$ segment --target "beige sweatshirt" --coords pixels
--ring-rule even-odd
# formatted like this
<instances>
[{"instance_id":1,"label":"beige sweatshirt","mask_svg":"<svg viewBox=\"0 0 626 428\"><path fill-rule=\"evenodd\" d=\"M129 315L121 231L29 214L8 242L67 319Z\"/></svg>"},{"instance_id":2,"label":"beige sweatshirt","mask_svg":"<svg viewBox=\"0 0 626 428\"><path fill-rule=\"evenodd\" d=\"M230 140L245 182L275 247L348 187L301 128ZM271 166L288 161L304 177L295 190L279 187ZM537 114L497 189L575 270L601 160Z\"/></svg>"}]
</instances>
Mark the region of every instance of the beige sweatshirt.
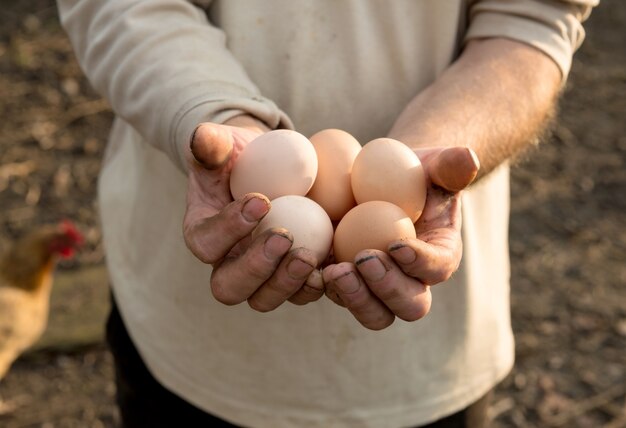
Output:
<instances>
[{"instance_id":1,"label":"beige sweatshirt","mask_svg":"<svg viewBox=\"0 0 626 428\"><path fill-rule=\"evenodd\" d=\"M186 179L181 155L194 127L201 121L221 122L245 111L273 126L286 126L308 135L324 128L336 127L352 133L363 144L386 133L407 102L432 81L456 58L463 39L503 36L535 46L556 61L566 79L572 54L585 37L581 25L596 0L513 0L396 0L392 1L326 0L204 1L194 5L184 0L59 0L60 15L81 64L95 88L108 99L117 114L99 183L99 201L109 269L117 302L130 333L148 367L161 383L196 406L236 424L264 427L396 427L424 424L463 408L484 394L511 370L514 354L509 308L508 223L508 169L503 165L466 193L463 200L464 256L460 269L449 282L433 288L433 311L424 319L410 324L399 320L380 333L364 329L348 312L325 299L300 308L287 303L271 313L259 314L244 304L230 308L213 300L208 286L212 268L196 260L184 246L181 229L185 205Z\"/></svg>"}]
</instances>

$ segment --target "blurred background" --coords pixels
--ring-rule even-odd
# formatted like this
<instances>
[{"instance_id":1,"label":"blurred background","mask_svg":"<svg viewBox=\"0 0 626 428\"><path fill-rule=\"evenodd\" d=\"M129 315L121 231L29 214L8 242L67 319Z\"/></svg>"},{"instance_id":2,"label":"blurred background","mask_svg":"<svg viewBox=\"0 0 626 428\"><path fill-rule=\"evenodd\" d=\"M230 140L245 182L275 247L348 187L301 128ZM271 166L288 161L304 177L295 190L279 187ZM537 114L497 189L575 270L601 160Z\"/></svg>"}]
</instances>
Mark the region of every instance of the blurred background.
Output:
<instances>
[{"instance_id":1,"label":"blurred background","mask_svg":"<svg viewBox=\"0 0 626 428\"><path fill-rule=\"evenodd\" d=\"M626 427L626 1L603 0L586 24L587 39L576 56L553 136L513 169L510 247L512 262L512 314L517 343L517 366L497 390L490 412L494 427ZM108 105L92 90L75 61L71 48L59 24L53 0L3 0L0 16L0 252L5 251L12 240L42 225L70 218L85 235L85 245L76 258L60 264L53 292L48 330L34 348L20 358L0 384L0 400L11 405L0 407L0 427L113 427L116 416L111 360L103 343L103 329L108 306L108 287L96 203L96 181L112 115Z\"/></svg>"}]
</instances>

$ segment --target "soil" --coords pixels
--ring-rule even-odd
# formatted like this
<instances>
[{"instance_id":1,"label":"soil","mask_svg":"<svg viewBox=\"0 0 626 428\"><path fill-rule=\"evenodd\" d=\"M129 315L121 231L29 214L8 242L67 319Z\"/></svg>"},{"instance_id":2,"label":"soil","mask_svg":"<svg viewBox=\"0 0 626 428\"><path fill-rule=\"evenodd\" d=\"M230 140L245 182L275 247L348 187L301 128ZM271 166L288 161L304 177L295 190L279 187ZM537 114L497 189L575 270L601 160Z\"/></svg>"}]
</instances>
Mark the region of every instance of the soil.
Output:
<instances>
[{"instance_id":1,"label":"soil","mask_svg":"<svg viewBox=\"0 0 626 428\"><path fill-rule=\"evenodd\" d=\"M515 369L497 389L490 411L494 427L626 427L626 80L626 1L603 0L586 24L587 39L576 56L553 135L513 168L510 237L512 280L512 315L517 344ZM72 50L58 22L54 2L47 0L5 0L0 11L0 196L0 248L29 229L70 217L86 235L86 246L76 259L62 263L58 274L87 270L103 265L103 252L95 198L97 176L112 115L108 106L89 85L75 61ZM20 358L0 385L0 427L115 427L116 414L111 359L98 334L92 341L79 341L73 346L56 346L54 341ZM86 292L78 289L64 296L64 305L53 306L53 311L71 312ZM105 305L100 296L95 305Z\"/></svg>"}]
</instances>

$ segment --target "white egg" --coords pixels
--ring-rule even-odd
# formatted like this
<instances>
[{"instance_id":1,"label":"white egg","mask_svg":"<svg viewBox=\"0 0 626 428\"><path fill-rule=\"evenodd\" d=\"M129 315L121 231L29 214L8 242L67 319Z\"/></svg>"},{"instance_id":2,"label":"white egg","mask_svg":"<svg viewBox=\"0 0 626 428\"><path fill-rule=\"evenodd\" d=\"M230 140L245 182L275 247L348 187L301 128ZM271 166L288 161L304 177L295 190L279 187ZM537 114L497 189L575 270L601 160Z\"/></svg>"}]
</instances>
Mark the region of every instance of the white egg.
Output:
<instances>
[{"instance_id":1,"label":"white egg","mask_svg":"<svg viewBox=\"0 0 626 428\"><path fill-rule=\"evenodd\" d=\"M286 130L273 130L258 137L249 143L239 155L235 161L230 179L230 190L234 199L238 199L247 193L254 192L262 193L271 200L286 195L306 195L313 185L317 174L318 162L314 147L306 137L296 131Z\"/></svg>"},{"instance_id":2,"label":"white egg","mask_svg":"<svg viewBox=\"0 0 626 428\"><path fill-rule=\"evenodd\" d=\"M286 195L271 201L271 208L252 233L253 238L271 228L278 227L284 228L292 233L294 240L292 249L302 247L312 251L316 256L319 264L326 260L332 246L333 234L333 228L332 223L328 215L322 207L314 201L306 197L297 195Z\"/></svg>"}]
</instances>

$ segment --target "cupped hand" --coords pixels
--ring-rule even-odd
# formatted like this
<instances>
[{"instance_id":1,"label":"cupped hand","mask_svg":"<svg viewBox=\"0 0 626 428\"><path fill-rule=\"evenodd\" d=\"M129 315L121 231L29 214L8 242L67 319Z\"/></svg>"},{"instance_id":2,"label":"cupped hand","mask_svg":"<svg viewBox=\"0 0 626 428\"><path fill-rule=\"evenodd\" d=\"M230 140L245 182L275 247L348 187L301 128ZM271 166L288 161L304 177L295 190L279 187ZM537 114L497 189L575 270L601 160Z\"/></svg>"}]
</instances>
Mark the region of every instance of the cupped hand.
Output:
<instances>
[{"instance_id":1,"label":"cupped hand","mask_svg":"<svg viewBox=\"0 0 626 428\"><path fill-rule=\"evenodd\" d=\"M376 250L364 250L356 255L354 263L345 262L326 266L322 273L327 296L336 303L346 307L363 326L373 330L383 329L391 325L397 317L406 321L415 321L425 316L430 310L432 297L429 286L448 280L459 266L462 254L461 221L461 205L460 194L476 177L479 167L479 162L474 152L467 148L454 147L416 150L426 172L428 190L424 211L415 224L417 238L391 242L387 252Z\"/></svg>"},{"instance_id":2,"label":"cupped hand","mask_svg":"<svg viewBox=\"0 0 626 428\"><path fill-rule=\"evenodd\" d=\"M252 240L250 234L270 208L270 201L262 194L250 193L237 200L232 199L229 183L230 173L238 155L250 141L269 129L259 121L246 116L239 116L224 124L204 123L198 126L192 138L187 159L189 167L186 211L183 223L184 238L187 246L194 255L203 262L214 266L210 282L213 296L222 303L232 305L246 301L253 309L264 312L272 310L288 300L296 304L305 304L318 299L325 293L320 271L316 270L317 260L311 252L303 248L291 249L293 238L286 229L270 229Z\"/></svg>"}]
</instances>

